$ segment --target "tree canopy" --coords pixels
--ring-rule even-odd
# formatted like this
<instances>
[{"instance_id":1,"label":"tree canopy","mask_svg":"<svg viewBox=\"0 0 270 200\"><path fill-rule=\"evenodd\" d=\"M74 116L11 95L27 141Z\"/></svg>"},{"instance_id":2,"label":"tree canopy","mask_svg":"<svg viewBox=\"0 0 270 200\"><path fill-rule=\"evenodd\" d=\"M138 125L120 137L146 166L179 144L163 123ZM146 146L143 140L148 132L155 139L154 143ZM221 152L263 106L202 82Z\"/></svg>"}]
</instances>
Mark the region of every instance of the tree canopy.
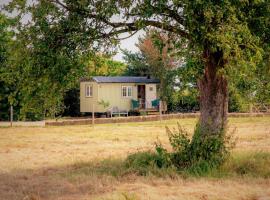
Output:
<instances>
[{"instance_id":1,"label":"tree canopy","mask_svg":"<svg viewBox=\"0 0 270 200\"><path fill-rule=\"evenodd\" d=\"M6 118L8 114L3 112L4 110L8 110L9 106L9 102L8 98L10 94L14 89L9 83L9 82L5 80L4 71L8 68L9 64L9 59L11 52L10 50L12 42L12 38L13 32L9 30L8 29L11 24L11 21L5 16L0 13L0 86L1 84L0 91L0 119L2 118Z\"/></svg>"},{"instance_id":2,"label":"tree canopy","mask_svg":"<svg viewBox=\"0 0 270 200\"><path fill-rule=\"evenodd\" d=\"M4 119L7 119L8 112L8 108L11 104L16 107L17 114L23 119L42 119L46 116L52 117L63 112L66 108L66 101L68 94L77 95L76 91L70 93L69 90L78 90L80 78L84 76L113 74L112 75L120 74L124 67L122 63L113 61L108 57L96 55L95 47L86 43L80 32L75 32L78 18L75 16L63 17L64 13L60 11L52 4L45 1L41 1L34 5L29 5L25 2L17 1L12 1L8 7L8 10L18 9L18 16L13 19L13 23L7 23L8 18L1 15L1 40L1 45L1 61L1 71L0 76L4 86L1 94L5 107L4 111L5 115ZM26 15L30 16L30 20L27 24L22 18ZM9 35L13 34L13 38Z\"/></svg>"}]
</instances>

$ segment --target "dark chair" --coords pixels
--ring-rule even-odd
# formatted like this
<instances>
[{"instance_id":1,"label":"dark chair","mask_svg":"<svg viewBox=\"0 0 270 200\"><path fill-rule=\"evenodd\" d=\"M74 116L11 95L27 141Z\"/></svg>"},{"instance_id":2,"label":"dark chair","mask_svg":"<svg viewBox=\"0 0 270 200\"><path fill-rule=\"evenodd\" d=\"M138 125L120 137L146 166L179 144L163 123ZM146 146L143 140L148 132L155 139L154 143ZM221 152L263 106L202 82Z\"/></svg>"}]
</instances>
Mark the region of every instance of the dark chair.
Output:
<instances>
[{"instance_id":1,"label":"dark chair","mask_svg":"<svg viewBox=\"0 0 270 200\"><path fill-rule=\"evenodd\" d=\"M135 110L139 108L139 101L135 100L132 99L131 102L132 106L132 110Z\"/></svg>"},{"instance_id":2,"label":"dark chair","mask_svg":"<svg viewBox=\"0 0 270 200\"><path fill-rule=\"evenodd\" d=\"M156 100L151 101L152 105L152 107L158 108L159 106L159 104L160 100L158 99L154 99Z\"/></svg>"}]
</instances>

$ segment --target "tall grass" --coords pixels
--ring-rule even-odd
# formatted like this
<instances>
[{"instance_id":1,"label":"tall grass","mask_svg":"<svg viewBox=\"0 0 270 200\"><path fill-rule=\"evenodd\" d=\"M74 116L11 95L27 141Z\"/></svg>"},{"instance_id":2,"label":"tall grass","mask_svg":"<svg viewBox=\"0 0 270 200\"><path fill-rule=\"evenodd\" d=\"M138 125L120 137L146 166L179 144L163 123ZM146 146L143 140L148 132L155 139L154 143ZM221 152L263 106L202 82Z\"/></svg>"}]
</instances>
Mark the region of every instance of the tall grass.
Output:
<instances>
[{"instance_id":1,"label":"tall grass","mask_svg":"<svg viewBox=\"0 0 270 200\"><path fill-rule=\"evenodd\" d=\"M225 163L218 168L204 173L194 173L187 169L180 170L174 167L158 167L156 163L157 162L157 158L155 153L149 151L147 152L138 152L134 154L129 155L127 159L107 159L97 163L91 162L81 162L71 166L69 170L65 170L65 173L61 175L68 178L72 181L78 177L97 176L104 176L102 175L113 177L120 179L124 177L128 177L129 175L144 176L169 177L173 178L180 177L184 178L197 176L204 177L223 178L242 177L265 178L270 178L270 152L260 152L238 153L233 154Z\"/></svg>"},{"instance_id":2,"label":"tall grass","mask_svg":"<svg viewBox=\"0 0 270 200\"><path fill-rule=\"evenodd\" d=\"M246 176L255 177L270 178L270 153L266 152L254 152L250 153L241 153L235 154L226 162L218 169L217 173L221 176ZM216 175L218 174L214 174L212 175Z\"/></svg>"}]
</instances>

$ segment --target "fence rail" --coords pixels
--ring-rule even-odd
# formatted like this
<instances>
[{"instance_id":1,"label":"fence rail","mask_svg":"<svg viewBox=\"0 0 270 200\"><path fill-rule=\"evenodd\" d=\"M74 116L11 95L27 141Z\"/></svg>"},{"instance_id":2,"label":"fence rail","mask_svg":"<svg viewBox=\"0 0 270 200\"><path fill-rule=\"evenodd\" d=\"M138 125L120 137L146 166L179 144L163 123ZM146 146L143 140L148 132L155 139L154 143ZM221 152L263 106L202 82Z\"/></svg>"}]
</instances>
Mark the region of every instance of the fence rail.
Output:
<instances>
[{"instance_id":1,"label":"fence rail","mask_svg":"<svg viewBox=\"0 0 270 200\"><path fill-rule=\"evenodd\" d=\"M95 118L95 124L117 123L137 122L154 121L159 121L161 116L157 115L155 116L134 116L126 117L106 118ZM55 126L76 125L88 125L92 124L92 119L90 118L86 118L88 119L76 119L68 120L50 121L46 121L45 124L47 126ZM162 116L162 120L176 119L191 118L198 118L200 115L200 113L178 113L176 114L163 114ZM270 113L228 113L229 117L259 117L270 116Z\"/></svg>"},{"instance_id":2,"label":"fence rail","mask_svg":"<svg viewBox=\"0 0 270 200\"><path fill-rule=\"evenodd\" d=\"M22 127L20 126L31 127L56 126L80 125L89 125L93 124L92 117L85 117L83 118L78 118L60 119L56 120L38 121L30 122L32 121L15 121L13 122L13 126L17 126ZM126 117L104 118L94 118L94 123L96 124L117 123L140 122L151 121L159 121L161 120L159 115L155 115L153 116L134 116ZM162 120L176 119L191 118L198 118L200 114L198 113L178 113L176 114L163 114L162 116ZM229 117L261 117L270 116L270 113L228 113ZM6 127L10 126L10 122L6 121L0 121L0 127Z\"/></svg>"},{"instance_id":3,"label":"fence rail","mask_svg":"<svg viewBox=\"0 0 270 200\"><path fill-rule=\"evenodd\" d=\"M262 112L269 113L270 111L270 105L268 104L255 104L251 106L251 110L249 111L257 113Z\"/></svg>"}]
</instances>

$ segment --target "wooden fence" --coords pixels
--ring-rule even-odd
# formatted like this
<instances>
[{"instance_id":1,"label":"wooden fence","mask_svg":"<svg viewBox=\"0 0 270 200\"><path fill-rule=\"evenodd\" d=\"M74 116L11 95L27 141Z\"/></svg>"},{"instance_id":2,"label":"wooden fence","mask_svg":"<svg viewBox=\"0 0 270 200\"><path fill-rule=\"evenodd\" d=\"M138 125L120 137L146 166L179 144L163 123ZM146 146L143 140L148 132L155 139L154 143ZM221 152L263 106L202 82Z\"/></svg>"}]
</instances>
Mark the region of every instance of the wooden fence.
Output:
<instances>
[{"instance_id":1,"label":"wooden fence","mask_svg":"<svg viewBox=\"0 0 270 200\"><path fill-rule=\"evenodd\" d=\"M163 114L160 119L160 115L150 116L136 116L124 117L104 118L95 118L94 121L95 124L117 123L138 122L153 121L166 120L173 119L194 118L198 118L200 114L198 113L179 113L175 114ZM55 126L76 125L90 125L94 122L92 118L85 118L83 119L71 119L52 121L47 121L45 122L45 126ZM270 113L229 113L229 117L259 117L270 116Z\"/></svg>"}]
</instances>

